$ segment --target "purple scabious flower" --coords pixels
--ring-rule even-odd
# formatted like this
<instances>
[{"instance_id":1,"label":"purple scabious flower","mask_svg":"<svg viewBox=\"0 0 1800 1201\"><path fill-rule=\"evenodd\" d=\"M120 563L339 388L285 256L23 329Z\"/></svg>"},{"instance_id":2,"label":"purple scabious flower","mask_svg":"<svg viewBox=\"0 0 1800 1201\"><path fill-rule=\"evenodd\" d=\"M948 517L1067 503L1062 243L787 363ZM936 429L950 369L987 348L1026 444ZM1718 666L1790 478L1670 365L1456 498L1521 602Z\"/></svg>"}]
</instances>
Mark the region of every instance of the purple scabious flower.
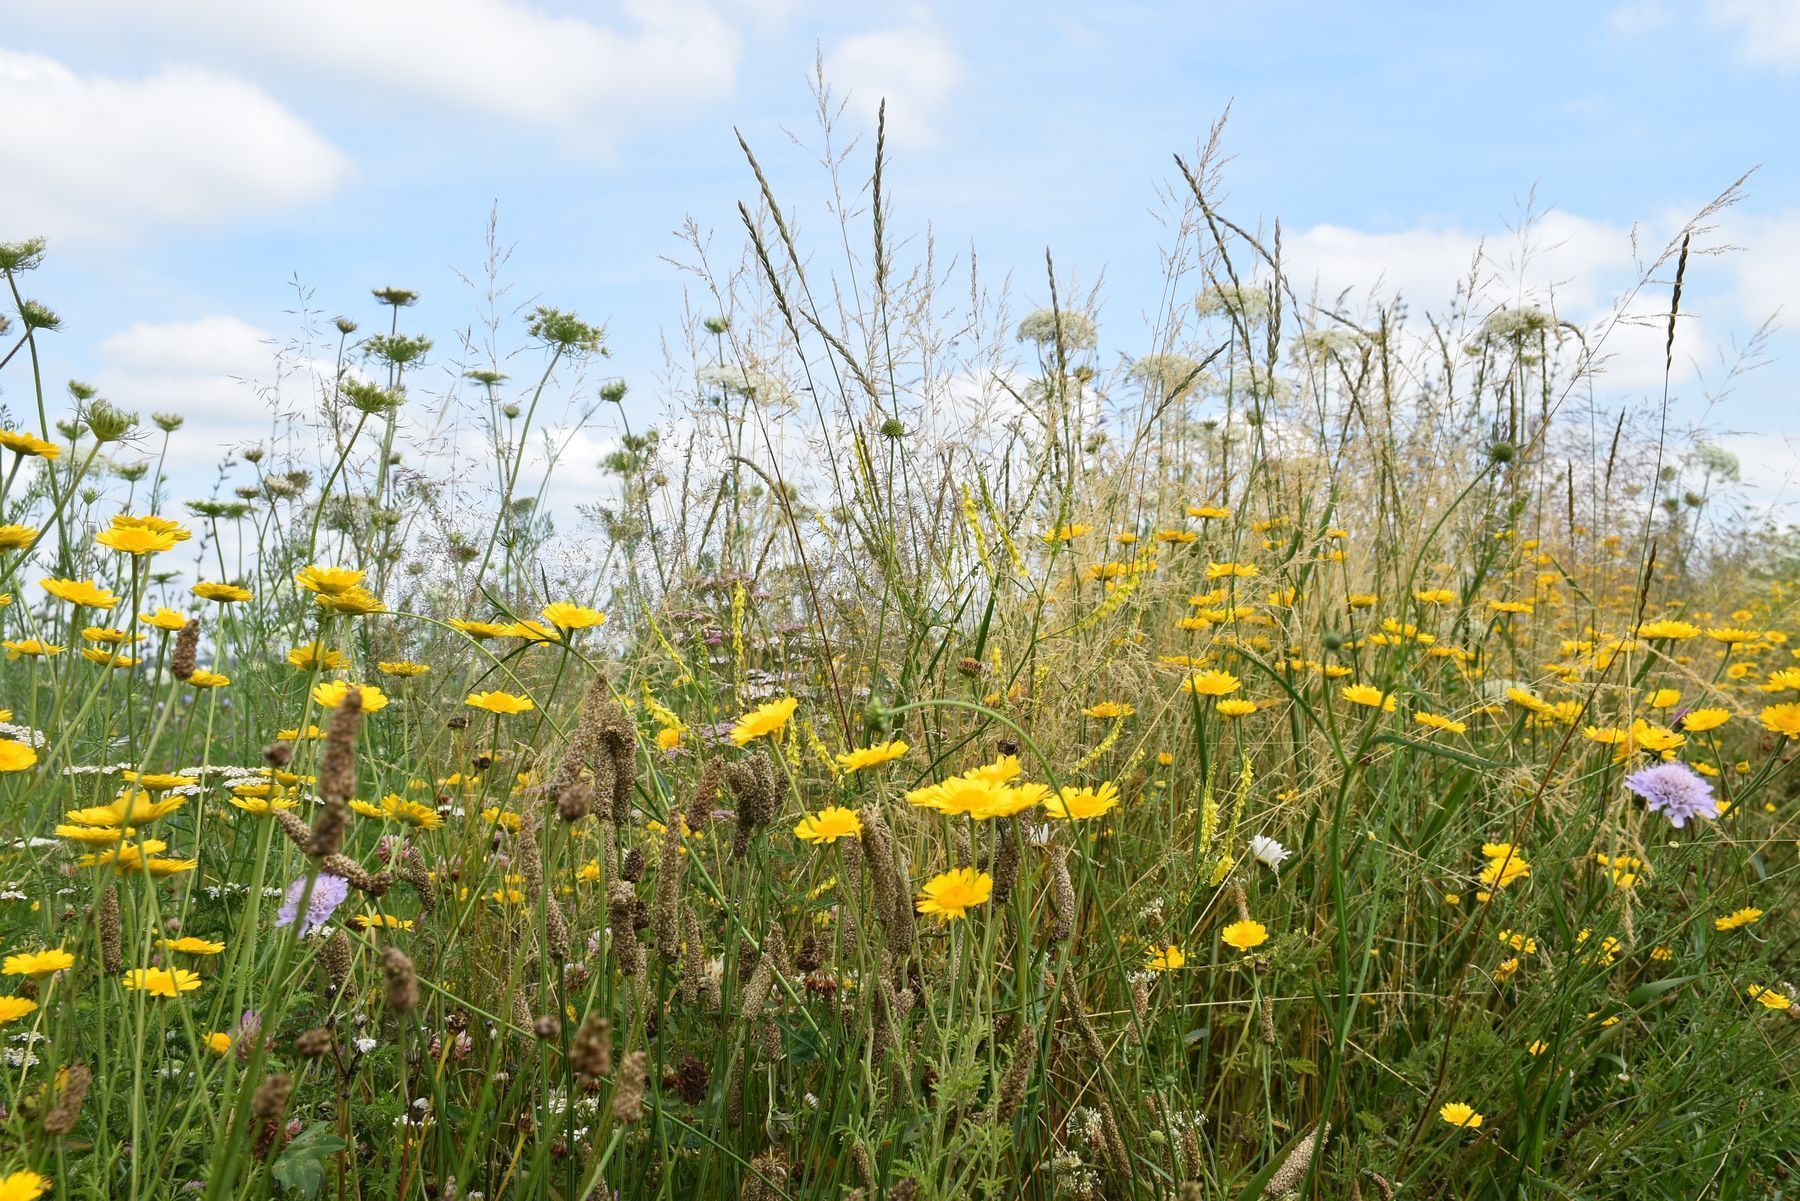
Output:
<instances>
[{"instance_id":1,"label":"purple scabious flower","mask_svg":"<svg viewBox=\"0 0 1800 1201\"><path fill-rule=\"evenodd\" d=\"M304 915L299 912L302 896L306 894L307 877L303 876L295 880L286 890L285 901L278 913L276 925L283 928L298 922L297 936L304 937L311 931L322 927L328 922L336 908L346 899L349 884L344 878L323 872L315 877Z\"/></svg>"},{"instance_id":2,"label":"purple scabious flower","mask_svg":"<svg viewBox=\"0 0 1800 1201\"><path fill-rule=\"evenodd\" d=\"M1691 818L1715 819L1719 814L1718 803L1707 780L1682 761L1664 761L1645 768L1625 778L1625 786L1645 801L1648 810L1666 815L1674 828L1683 829Z\"/></svg>"}]
</instances>

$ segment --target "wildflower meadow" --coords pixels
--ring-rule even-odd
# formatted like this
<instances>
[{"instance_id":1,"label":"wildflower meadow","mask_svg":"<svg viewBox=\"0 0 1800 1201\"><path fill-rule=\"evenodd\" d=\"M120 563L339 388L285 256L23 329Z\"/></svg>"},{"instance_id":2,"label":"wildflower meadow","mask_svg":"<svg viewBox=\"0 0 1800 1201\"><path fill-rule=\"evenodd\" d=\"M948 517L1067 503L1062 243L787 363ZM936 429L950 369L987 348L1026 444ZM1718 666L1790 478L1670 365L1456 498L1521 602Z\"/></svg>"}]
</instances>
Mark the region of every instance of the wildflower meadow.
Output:
<instances>
[{"instance_id":1,"label":"wildflower meadow","mask_svg":"<svg viewBox=\"0 0 1800 1201\"><path fill-rule=\"evenodd\" d=\"M1605 386L1609 338L1648 323L1664 366L1683 350L1682 289L1712 262L1695 251L1730 190L1657 247L1611 321L1576 327L1546 305L1465 289L1445 312L1314 294L1284 270L1280 231L1233 217L1211 146L1171 163L1161 292L1103 304L1056 263L1005 284L891 216L897 175L878 136L831 161L844 203L801 219L747 144L740 227L685 247L690 311L671 314L662 379L613 375L604 316L511 301L496 277L463 334L414 328L415 289L373 281L297 316L287 401L255 444L222 446L208 478L171 473L168 449L202 435L178 413L128 412L60 366L57 246L13 229L0 249L0 709L0 1198L781 1199L1786 1198L1800 1169L1800 778L1800 543L1743 513L1733 456ZM565 415L614 438L593 493L563 509L549 503ZM1098 351L1129 305L1148 317L1131 355Z\"/></svg>"}]
</instances>

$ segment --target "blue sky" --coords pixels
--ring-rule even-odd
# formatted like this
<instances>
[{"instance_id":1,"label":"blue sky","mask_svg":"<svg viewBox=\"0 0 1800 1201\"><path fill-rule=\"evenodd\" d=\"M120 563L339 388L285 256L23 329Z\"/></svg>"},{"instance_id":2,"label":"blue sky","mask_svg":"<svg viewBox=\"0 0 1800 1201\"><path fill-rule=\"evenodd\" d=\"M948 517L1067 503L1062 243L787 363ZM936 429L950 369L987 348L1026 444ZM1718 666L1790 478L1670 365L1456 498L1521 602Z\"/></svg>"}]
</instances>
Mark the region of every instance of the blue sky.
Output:
<instances>
[{"instance_id":1,"label":"blue sky","mask_svg":"<svg viewBox=\"0 0 1800 1201\"><path fill-rule=\"evenodd\" d=\"M447 345L476 309L452 269L478 270L486 215L497 202L517 298L531 296L609 323L614 368L635 385L634 407L653 415L660 335L678 320L684 279L660 258L682 252L671 232L688 216L735 245L737 201L755 194L732 129L744 131L785 196L816 201L822 174L782 131L813 135L808 73L821 53L833 88L850 98L843 131L868 130L874 100L888 97L893 145L888 182L902 231L932 230L942 248L977 247L991 279L1010 270L1023 308L1043 301L1043 250L1087 283L1105 275L1103 326L1123 350L1158 285L1156 187L1229 103L1225 209L1247 225L1281 219L1297 259L1328 283L1380 273L1422 304L1442 298L1479 237L1502 239L1529 196L1553 213L1544 276L1572 316L1588 320L1631 277L1631 227L1653 248L1689 213L1754 166L1748 195L1709 240L1746 248L1693 266L1691 352L1707 364L1790 299L1800 275L1800 0L1634 0L1613 4L1015 4L871 6L786 0L644 0L623 4L524 4L509 0L339 0L253 5L230 0L72 0L52 5L0 0L0 109L27 117L0 126L0 239L46 233L53 256L29 287L63 315L51 376L96 379L125 406L190 410L189 442L207 452L254 434L235 375L255 373L261 338L289 336L296 275L323 311L374 320L368 287L403 283L424 295L405 323ZM1775 359L1706 416L1769 500L1781 501L1800 427L1791 381L1800 340L1784 330L1769 342ZM1626 399L1652 384L1628 366L1611 385ZM9 370L0 400L21 407L20 376Z\"/></svg>"}]
</instances>

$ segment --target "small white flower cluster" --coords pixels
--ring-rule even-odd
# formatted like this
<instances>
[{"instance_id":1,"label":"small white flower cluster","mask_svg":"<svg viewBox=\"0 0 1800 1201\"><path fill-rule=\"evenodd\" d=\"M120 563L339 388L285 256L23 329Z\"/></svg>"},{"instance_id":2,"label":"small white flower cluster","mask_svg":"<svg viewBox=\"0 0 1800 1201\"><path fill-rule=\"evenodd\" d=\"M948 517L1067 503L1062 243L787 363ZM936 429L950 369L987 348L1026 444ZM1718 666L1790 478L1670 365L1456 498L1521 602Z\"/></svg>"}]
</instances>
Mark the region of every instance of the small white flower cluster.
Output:
<instances>
[{"instance_id":1,"label":"small white flower cluster","mask_svg":"<svg viewBox=\"0 0 1800 1201\"><path fill-rule=\"evenodd\" d=\"M211 900L218 900L225 896L235 896L246 895L249 890L248 886L240 883L228 882L224 884L205 885L202 889ZM282 888L267 886L262 889L262 897L267 898L275 898L284 896Z\"/></svg>"},{"instance_id":2,"label":"small white flower cluster","mask_svg":"<svg viewBox=\"0 0 1800 1201\"><path fill-rule=\"evenodd\" d=\"M1021 342L1033 342L1040 345L1055 344L1059 335L1066 350L1092 349L1097 344L1097 327L1092 318L1078 312L1038 309L1022 319L1017 329L1017 339Z\"/></svg>"},{"instance_id":3,"label":"small white flower cluster","mask_svg":"<svg viewBox=\"0 0 1800 1201\"><path fill-rule=\"evenodd\" d=\"M1262 287L1222 284L1204 289L1195 300L1196 313L1202 318L1224 314L1235 314L1247 325L1258 324L1267 321L1271 313L1271 305L1268 293Z\"/></svg>"},{"instance_id":4,"label":"small white flower cluster","mask_svg":"<svg viewBox=\"0 0 1800 1201\"><path fill-rule=\"evenodd\" d=\"M702 390L715 389L770 405L790 407L794 404L792 393L786 384L777 378L755 369L724 364L714 364L700 368L696 376Z\"/></svg>"},{"instance_id":5,"label":"small white flower cluster","mask_svg":"<svg viewBox=\"0 0 1800 1201\"><path fill-rule=\"evenodd\" d=\"M1483 338L1513 340L1537 335L1552 329L1558 323L1553 314L1535 305L1526 305L1515 307L1503 307L1490 314L1481 324L1480 333Z\"/></svg>"},{"instance_id":6,"label":"small white flower cluster","mask_svg":"<svg viewBox=\"0 0 1800 1201\"><path fill-rule=\"evenodd\" d=\"M1338 328L1305 331L1296 342L1295 358L1322 361L1333 358L1354 359L1369 345L1368 339L1359 332Z\"/></svg>"}]
</instances>

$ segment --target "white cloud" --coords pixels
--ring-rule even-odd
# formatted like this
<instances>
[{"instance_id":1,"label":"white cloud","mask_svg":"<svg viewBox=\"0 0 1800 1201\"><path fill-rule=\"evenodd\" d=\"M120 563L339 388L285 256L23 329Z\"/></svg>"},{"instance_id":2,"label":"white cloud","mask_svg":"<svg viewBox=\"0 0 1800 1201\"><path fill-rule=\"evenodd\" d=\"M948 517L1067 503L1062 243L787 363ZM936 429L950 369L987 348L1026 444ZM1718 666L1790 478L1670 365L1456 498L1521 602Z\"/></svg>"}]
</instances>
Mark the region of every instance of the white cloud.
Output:
<instances>
[{"instance_id":1,"label":"white cloud","mask_svg":"<svg viewBox=\"0 0 1800 1201\"><path fill-rule=\"evenodd\" d=\"M1738 213L1728 214L1722 222L1722 231L1743 250L1728 259L1735 273L1737 285L1736 298L1742 315L1757 324L1780 312L1791 322L1799 296L1794 287L1795 264L1800 262L1800 208L1772 216L1754 216Z\"/></svg>"},{"instance_id":2,"label":"white cloud","mask_svg":"<svg viewBox=\"0 0 1800 1201\"><path fill-rule=\"evenodd\" d=\"M0 207L13 233L86 240L115 241L160 224L210 224L243 214L301 205L329 194L352 170L345 156L268 96L242 81L189 68L168 68L139 80L80 74L48 57L0 49L0 162Z\"/></svg>"},{"instance_id":3,"label":"white cloud","mask_svg":"<svg viewBox=\"0 0 1800 1201\"><path fill-rule=\"evenodd\" d=\"M99 342L99 368L92 383L111 401L138 414L147 430L153 413L174 413L186 418L186 425L170 442L170 457L179 464L201 467L216 462L232 449L267 438L277 415L277 401L285 411L308 401L309 379L279 373L275 342L267 332L232 316L209 316L190 321L135 324Z\"/></svg>"},{"instance_id":4,"label":"white cloud","mask_svg":"<svg viewBox=\"0 0 1800 1201\"><path fill-rule=\"evenodd\" d=\"M1783 512L1794 503L1794 492L1800 476L1800 435L1764 431L1754 434L1726 434L1708 440L1739 457L1742 481L1755 505Z\"/></svg>"},{"instance_id":5,"label":"white cloud","mask_svg":"<svg viewBox=\"0 0 1800 1201\"><path fill-rule=\"evenodd\" d=\"M883 99L887 101L887 134L896 145L921 146L934 141L937 126L961 78L963 66L954 48L939 31L923 27L909 27L852 36L839 43L827 54L824 63L824 77L836 89L847 95L850 106L872 122Z\"/></svg>"},{"instance_id":6,"label":"white cloud","mask_svg":"<svg viewBox=\"0 0 1800 1201\"><path fill-rule=\"evenodd\" d=\"M1499 228L1485 233L1454 227L1419 226L1392 232L1375 233L1326 224L1314 226L1284 240L1285 269L1298 284L1317 282L1320 301L1329 306L1345 288L1363 292L1373 287L1382 295L1400 294L1416 306L1440 312L1474 272L1479 296L1488 306L1529 302L1555 307L1558 312L1581 319L1612 298L1610 287L1630 281L1635 272L1629 230L1552 210L1539 216L1524 233Z\"/></svg>"},{"instance_id":7,"label":"white cloud","mask_svg":"<svg viewBox=\"0 0 1800 1201\"><path fill-rule=\"evenodd\" d=\"M564 129L585 138L605 135L660 108L726 97L733 91L741 38L730 22L708 0L625 0L617 27L547 12L542 7L517 0L318 0L306 4L246 3L241 0L171 0L151 6L136 0L71 0L58 6L58 19L93 28L126 28L164 43L189 58L210 54L287 69L311 92L325 79L383 95Z\"/></svg>"},{"instance_id":8,"label":"white cloud","mask_svg":"<svg viewBox=\"0 0 1800 1201\"><path fill-rule=\"evenodd\" d=\"M1749 61L1789 69L1800 69L1800 0L1707 0L1707 16L1712 23L1740 34L1739 54Z\"/></svg>"}]
</instances>

